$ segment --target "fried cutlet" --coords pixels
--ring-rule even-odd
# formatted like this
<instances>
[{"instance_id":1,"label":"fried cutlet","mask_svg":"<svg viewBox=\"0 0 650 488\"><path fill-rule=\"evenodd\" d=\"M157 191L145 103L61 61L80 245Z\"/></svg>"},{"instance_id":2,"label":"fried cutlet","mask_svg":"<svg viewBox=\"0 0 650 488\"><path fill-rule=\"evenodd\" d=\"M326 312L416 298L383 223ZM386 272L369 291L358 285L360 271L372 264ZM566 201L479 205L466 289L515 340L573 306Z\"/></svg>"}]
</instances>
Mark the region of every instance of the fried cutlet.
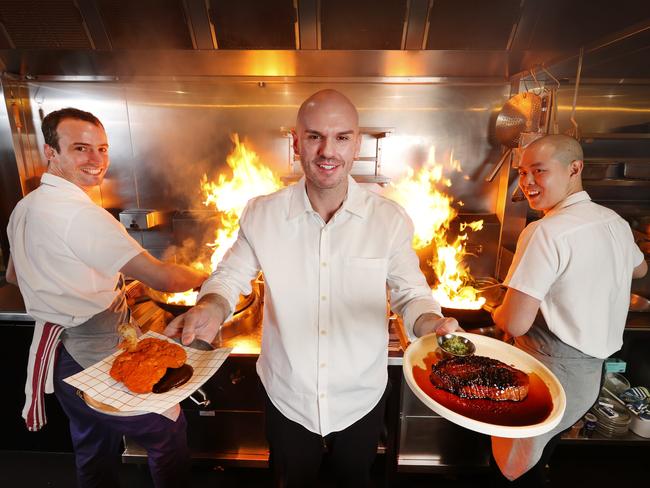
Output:
<instances>
[{"instance_id":1,"label":"fried cutlet","mask_svg":"<svg viewBox=\"0 0 650 488\"><path fill-rule=\"evenodd\" d=\"M187 358L185 350L180 346L161 339L147 338L138 342L136 348L131 351L126 350L116 357L110 371L110 376L116 380L124 383L131 392L138 393L152 393L153 386L165 375L167 368L177 368L183 365Z\"/></svg>"}]
</instances>

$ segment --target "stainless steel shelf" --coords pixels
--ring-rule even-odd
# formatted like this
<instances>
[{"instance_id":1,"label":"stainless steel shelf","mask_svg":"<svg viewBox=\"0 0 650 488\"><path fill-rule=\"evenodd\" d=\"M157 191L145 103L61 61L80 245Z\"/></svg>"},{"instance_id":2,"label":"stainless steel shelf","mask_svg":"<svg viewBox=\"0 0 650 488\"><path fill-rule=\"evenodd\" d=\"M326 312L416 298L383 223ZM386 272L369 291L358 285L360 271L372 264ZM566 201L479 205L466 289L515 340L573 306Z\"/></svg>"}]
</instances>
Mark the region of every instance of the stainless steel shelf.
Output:
<instances>
[{"instance_id":1,"label":"stainless steel shelf","mask_svg":"<svg viewBox=\"0 0 650 488\"><path fill-rule=\"evenodd\" d=\"M269 454L268 450L258 452L224 451L190 451L190 456L193 462L199 461L216 461L224 465L235 465L241 467L245 467L268 468ZM143 464L147 463L147 451L135 443L129 442L122 455L122 462L132 464Z\"/></svg>"},{"instance_id":2,"label":"stainless steel shelf","mask_svg":"<svg viewBox=\"0 0 650 488\"><path fill-rule=\"evenodd\" d=\"M378 139L387 137L396 130L392 127L359 127L360 134L364 135L368 135ZM284 127L280 127L280 131L285 137L290 137L294 128L292 127L286 127L282 126Z\"/></svg>"},{"instance_id":3,"label":"stainless steel shelf","mask_svg":"<svg viewBox=\"0 0 650 488\"><path fill-rule=\"evenodd\" d=\"M642 164L650 164L650 158L630 157L584 157L585 164L621 164L625 163Z\"/></svg>"},{"instance_id":4,"label":"stainless steel shelf","mask_svg":"<svg viewBox=\"0 0 650 488\"><path fill-rule=\"evenodd\" d=\"M650 133L583 133L580 137L581 141L592 139L598 139L621 140L637 140L650 139Z\"/></svg>"},{"instance_id":5,"label":"stainless steel shelf","mask_svg":"<svg viewBox=\"0 0 650 488\"><path fill-rule=\"evenodd\" d=\"M351 175L357 183L372 183L382 185L388 184L392 180L388 177L383 175ZM299 180L303 175L301 174L287 174L280 177L282 181L286 184L293 183Z\"/></svg>"},{"instance_id":6,"label":"stainless steel shelf","mask_svg":"<svg viewBox=\"0 0 650 488\"><path fill-rule=\"evenodd\" d=\"M606 444L609 445L635 445L650 444L650 438L645 438L637 435L630 431L628 431L625 435L614 437L607 437L597 432L594 432L591 438L582 437L572 438L568 437L566 434L561 437L561 444L577 444L600 445Z\"/></svg>"},{"instance_id":7,"label":"stainless steel shelf","mask_svg":"<svg viewBox=\"0 0 650 488\"><path fill-rule=\"evenodd\" d=\"M381 155L382 151L381 144L382 139L388 137L394 130L394 128L384 127L360 127L359 131L361 135L365 135L375 139L375 152L373 156L360 156L355 159L353 163L374 163L374 169L371 169L363 174L352 175L355 180L360 183L369 183L378 184L383 187L390 182L390 178L381 174ZM280 133L289 140L289 163L288 173L280 177L284 184L289 184L299 180L302 175L300 169L295 167L295 163L300 161L300 156L294 152L292 141L292 134L293 128L289 127L280 127ZM356 171L362 171L357 165Z\"/></svg>"},{"instance_id":8,"label":"stainless steel shelf","mask_svg":"<svg viewBox=\"0 0 650 488\"><path fill-rule=\"evenodd\" d=\"M611 178L613 179L591 180L584 180L583 185L588 188L589 187L601 187L610 186L627 187L650 188L650 180L629 179L619 178Z\"/></svg>"}]
</instances>

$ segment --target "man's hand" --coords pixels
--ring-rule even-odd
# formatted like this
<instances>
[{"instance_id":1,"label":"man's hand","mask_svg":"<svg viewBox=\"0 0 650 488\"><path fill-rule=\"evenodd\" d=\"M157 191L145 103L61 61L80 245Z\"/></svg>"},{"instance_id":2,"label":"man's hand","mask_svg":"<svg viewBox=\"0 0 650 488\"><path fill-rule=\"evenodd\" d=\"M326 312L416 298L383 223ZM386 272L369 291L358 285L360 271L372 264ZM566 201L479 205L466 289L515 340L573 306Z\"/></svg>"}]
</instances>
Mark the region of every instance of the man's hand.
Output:
<instances>
[{"instance_id":1,"label":"man's hand","mask_svg":"<svg viewBox=\"0 0 650 488\"><path fill-rule=\"evenodd\" d=\"M195 306L185 313L177 317L168 324L163 333L170 337L180 337L183 344L188 345L196 338L201 339L207 342L211 343L214 339L224 321L230 313L230 307L226 299L216 294L210 294L203 297Z\"/></svg>"},{"instance_id":2,"label":"man's hand","mask_svg":"<svg viewBox=\"0 0 650 488\"><path fill-rule=\"evenodd\" d=\"M441 317L432 313L426 313L419 316L414 325L414 332L417 337L421 337L434 332L438 335L443 335L457 331L464 331L459 325L456 319L451 317Z\"/></svg>"}]
</instances>

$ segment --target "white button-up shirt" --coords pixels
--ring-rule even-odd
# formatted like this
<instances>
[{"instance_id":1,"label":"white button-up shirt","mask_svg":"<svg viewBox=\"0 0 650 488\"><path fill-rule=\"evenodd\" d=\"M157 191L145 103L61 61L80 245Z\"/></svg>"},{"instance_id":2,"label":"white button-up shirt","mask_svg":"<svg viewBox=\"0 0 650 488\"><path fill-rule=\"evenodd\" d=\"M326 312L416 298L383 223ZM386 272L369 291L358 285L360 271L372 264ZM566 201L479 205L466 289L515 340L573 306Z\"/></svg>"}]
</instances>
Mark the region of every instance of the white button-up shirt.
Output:
<instances>
[{"instance_id":1,"label":"white button-up shirt","mask_svg":"<svg viewBox=\"0 0 650 488\"><path fill-rule=\"evenodd\" d=\"M629 305L632 272L643 260L643 255L635 243L628 223L613 211L592 202L586 192L582 191L570 195L539 220L528 225L520 236L514 258L504 284L541 301L540 309L549 329L565 343L591 356L605 358L620 349Z\"/></svg>"},{"instance_id":2,"label":"white button-up shirt","mask_svg":"<svg viewBox=\"0 0 650 488\"><path fill-rule=\"evenodd\" d=\"M20 288L28 313L38 321L55 323L67 327L78 326L109 307L119 292L115 290L119 277L119 270L131 259L143 251L142 247L128 234L122 225L105 210L94 203L84 191L69 181L45 172L41 179L41 185L18 203L12 213L7 230L10 244L10 249Z\"/></svg>"},{"instance_id":3,"label":"white button-up shirt","mask_svg":"<svg viewBox=\"0 0 650 488\"><path fill-rule=\"evenodd\" d=\"M264 273L265 295L262 347L256 369L272 402L286 417L323 436L346 428L369 412L381 398L387 384L387 288L393 310L403 316L406 329L412 336L413 323L423 312L441 313L419 268L418 259L412 248L413 226L405 212L397 203L366 190L349 178L348 195L342 206L327 223L313 210L306 193L304 180L270 195L251 199L241 218L238 238L214 273L202 286L201 294L218 293L227 299L233 310L240 293L251 293L250 283L261 269Z\"/></svg>"}]
</instances>

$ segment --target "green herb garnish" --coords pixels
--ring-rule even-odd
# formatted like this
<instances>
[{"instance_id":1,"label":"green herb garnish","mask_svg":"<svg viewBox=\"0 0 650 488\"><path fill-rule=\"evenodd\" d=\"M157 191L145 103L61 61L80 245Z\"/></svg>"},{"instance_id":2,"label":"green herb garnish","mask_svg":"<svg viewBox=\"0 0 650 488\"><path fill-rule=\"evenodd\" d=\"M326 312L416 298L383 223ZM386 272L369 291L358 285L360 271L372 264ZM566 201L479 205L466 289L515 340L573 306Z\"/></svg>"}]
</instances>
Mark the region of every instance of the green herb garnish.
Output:
<instances>
[{"instance_id":1,"label":"green herb garnish","mask_svg":"<svg viewBox=\"0 0 650 488\"><path fill-rule=\"evenodd\" d=\"M469 350L467 345L460 336L454 336L445 340L442 344L443 349L453 354L457 354L462 355L468 354Z\"/></svg>"}]
</instances>

